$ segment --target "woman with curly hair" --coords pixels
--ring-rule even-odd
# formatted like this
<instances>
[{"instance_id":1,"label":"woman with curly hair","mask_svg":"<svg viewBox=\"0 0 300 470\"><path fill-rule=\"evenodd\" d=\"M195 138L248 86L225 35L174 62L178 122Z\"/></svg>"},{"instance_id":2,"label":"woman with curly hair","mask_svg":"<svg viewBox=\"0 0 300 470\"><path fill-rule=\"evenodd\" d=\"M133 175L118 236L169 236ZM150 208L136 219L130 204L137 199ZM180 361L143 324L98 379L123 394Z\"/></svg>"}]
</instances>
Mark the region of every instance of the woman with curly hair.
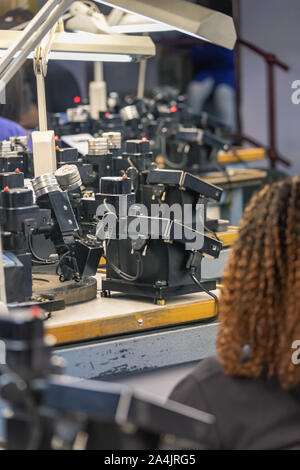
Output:
<instances>
[{"instance_id":1,"label":"woman with curly hair","mask_svg":"<svg viewBox=\"0 0 300 470\"><path fill-rule=\"evenodd\" d=\"M224 449L283 449L300 447L300 364L300 306L300 177L287 180L266 187L254 197L245 212L240 228L239 238L235 244L222 282L223 286L220 301L220 323L217 339L217 358L202 361L196 369L175 388L171 395L171 399L213 414L216 418L215 435L211 443L211 448Z\"/></svg>"}]
</instances>

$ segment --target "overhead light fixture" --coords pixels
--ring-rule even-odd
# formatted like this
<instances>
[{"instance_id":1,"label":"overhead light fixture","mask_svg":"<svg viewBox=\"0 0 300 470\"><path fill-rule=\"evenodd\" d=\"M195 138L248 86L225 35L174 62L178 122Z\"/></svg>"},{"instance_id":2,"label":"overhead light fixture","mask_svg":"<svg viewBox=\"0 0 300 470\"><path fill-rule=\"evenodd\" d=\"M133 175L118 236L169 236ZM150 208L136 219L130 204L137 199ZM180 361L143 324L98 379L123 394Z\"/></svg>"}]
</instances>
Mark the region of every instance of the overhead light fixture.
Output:
<instances>
[{"instance_id":1,"label":"overhead light fixture","mask_svg":"<svg viewBox=\"0 0 300 470\"><path fill-rule=\"evenodd\" d=\"M151 57L155 55L155 46L151 38L145 36L137 37L133 36L113 35L106 35L87 33L56 33L48 58L58 60L65 60L113 62L129 62ZM7 51L19 38L22 32L6 30L0 30L0 55L3 56ZM34 52L30 52L26 58L34 58Z\"/></svg>"},{"instance_id":2,"label":"overhead light fixture","mask_svg":"<svg viewBox=\"0 0 300 470\"><path fill-rule=\"evenodd\" d=\"M173 27L165 24L151 21L146 21L144 17L134 14L121 12L121 15L117 15L112 11L108 18L108 23L110 27L111 32L116 33L124 34L139 33L164 32L168 31L172 31L175 29Z\"/></svg>"},{"instance_id":3,"label":"overhead light fixture","mask_svg":"<svg viewBox=\"0 0 300 470\"><path fill-rule=\"evenodd\" d=\"M0 47L4 52L3 56L0 61L0 96L3 100L3 92L7 84L29 57L33 57L37 86L39 122L39 131L32 132L34 166L35 176L48 172L52 173L56 166L54 131L48 131L47 120L45 90L45 77L47 73L47 61L50 56L63 60L91 60L99 62L110 61L121 61L125 62L145 59L155 55L155 46L150 37L138 37L133 36L84 33L64 33L63 28L62 17L69 7L73 4L75 0L48 0L33 19L23 31L0 31Z\"/></svg>"},{"instance_id":4,"label":"overhead light fixture","mask_svg":"<svg viewBox=\"0 0 300 470\"><path fill-rule=\"evenodd\" d=\"M237 35L232 17L211 9L197 5L185 0L94 0L98 3L101 3L114 8L117 8L123 11L140 15L148 20L163 24L183 33L212 43L232 50L235 46Z\"/></svg>"},{"instance_id":5,"label":"overhead light fixture","mask_svg":"<svg viewBox=\"0 0 300 470\"><path fill-rule=\"evenodd\" d=\"M50 52L48 59L53 60L85 61L92 62L99 62L97 61L106 62L115 62L128 63L132 62L133 58L131 56L122 54L100 54L82 53L78 53ZM0 50L0 58L5 56L5 50ZM34 53L28 54L28 59L34 59Z\"/></svg>"},{"instance_id":6,"label":"overhead light fixture","mask_svg":"<svg viewBox=\"0 0 300 470\"><path fill-rule=\"evenodd\" d=\"M134 33L132 34L141 33L147 33L173 31L174 29L173 27L163 24L156 23L152 22L153 23L140 22L142 23L130 24L122 24L114 26L111 27L112 32L116 33L125 34L129 34Z\"/></svg>"}]
</instances>

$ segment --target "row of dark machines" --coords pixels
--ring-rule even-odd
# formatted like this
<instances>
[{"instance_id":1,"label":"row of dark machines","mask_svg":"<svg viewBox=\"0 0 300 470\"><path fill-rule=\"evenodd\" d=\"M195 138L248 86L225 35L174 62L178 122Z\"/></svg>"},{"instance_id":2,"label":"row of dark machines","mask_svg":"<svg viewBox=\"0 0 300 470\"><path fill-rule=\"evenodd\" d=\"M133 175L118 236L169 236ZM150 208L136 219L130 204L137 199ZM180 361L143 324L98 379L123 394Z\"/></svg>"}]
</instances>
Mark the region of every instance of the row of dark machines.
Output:
<instances>
[{"instance_id":1,"label":"row of dark machines","mask_svg":"<svg viewBox=\"0 0 300 470\"><path fill-rule=\"evenodd\" d=\"M110 295L112 291L152 298L157 303L163 303L167 298L200 290L210 291L216 287L216 280L205 281L201 280L201 263L204 256L218 258L223 244L210 233L226 229L225 221L209 220L207 216L207 205L209 201L219 202L223 190L205 182L193 173L172 165L159 168L157 162L162 147L161 135L168 134L166 155L174 155L170 148L177 138L191 140L188 152L192 152L193 144L213 152L220 148L226 149L228 144L211 132L197 127L183 127L178 120L182 113L178 100L127 101L121 108L117 97L110 96L111 110L92 123L87 114L84 120L72 120L72 116L86 113L86 106L68 111L69 121L61 126L55 116L57 171L53 174L44 174L34 179L33 159L26 137L13 138L0 143L0 217L7 299L9 304L42 303L49 310L63 307L58 295L36 295L33 280L48 272L58 279L63 289L83 288L85 284L94 286L88 295L78 301L94 297L97 292L97 282L91 282L97 271L102 256L106 264L106 276L102 281L102 296ZM86 154L82 155L74 148L67 148L63 140L64 135L77 135L83 132L91 133ZM39 248L43 239L48 240L53 249L49 256L41 255ZM212 124L209 118L202 116L208 127ZM16 292L15 284L21 287Z\"/></svg>"},{"instance_id":2,"label":"row of dark machines","mask_svg":"<svg viewBox=\"0 0 300 470\"><path fill-rule=\"evenodd\" d=\"M100 263L105 263L106 272L101 289L104 297L114 291L136 296L151 298L160 303L173 296L204 290L208 292L216 288L216 280L204 280L201 271L202 259L207 256L217 260L223 245L213 233L227 228L227 222L209 219L207 212L209 201L218 202L223 194L221 189L205 182L198 175L198 169L191 162L181 168L172 146L181 131L179 123L180 104L155 102L150 116L126 119L146 103L131 102L120 108L116 97L114 106L95 123L87 115L83 121L70 119L62 126L55 117L57 171L52 174L44 174L34 178L33 157L26 138L13 138L0 144L0 217L6 290L9 312L0 314L0 340L6 344L6 365L0 368L1 397L9 404L10 412L5 414L7 449L102 449L175 450L208 448L215 429L215 417L169 401L165 402L132 392L124 387L99 382L81 381L63 376L63 362L51 353L51 346L44 334L44 315L37 305L49 312L63 308L64 301L57 294L58 289L47 289L47 295L35 290L35 280L47 281L54 276L64 291L79 292L79 299L84 300L96 295L98 286L93 281ZM201 167L220 146L220 138L195 126L184 128L185 138L189 138L184 154L188 161L193 160L193 146L203 148L203 154L197 153L196 164ZM65 145L63 137L87 132L92 135L88 143L88 150L83 154ZM173 163L161 169L156 162L163 148ZM175 463L188 463L188 457L179 452ZM93 295L84 295L84 286L94 285ZM45 255L42 248L46 240L51 246L50 254ZM82 114L86 109L70 110L69 115Z\"/></svg>"}]
</instances>

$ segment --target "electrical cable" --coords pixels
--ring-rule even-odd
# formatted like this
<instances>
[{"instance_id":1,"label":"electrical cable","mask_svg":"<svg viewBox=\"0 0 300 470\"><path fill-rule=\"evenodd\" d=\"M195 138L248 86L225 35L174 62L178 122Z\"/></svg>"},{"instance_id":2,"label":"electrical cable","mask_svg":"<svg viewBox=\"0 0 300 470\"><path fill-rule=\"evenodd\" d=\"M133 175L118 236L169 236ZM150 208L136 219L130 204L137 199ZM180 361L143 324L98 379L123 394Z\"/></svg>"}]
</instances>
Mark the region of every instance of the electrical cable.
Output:
<instances>
[{"instance_id":1,"label":"electrical cable","mask_svg":"<svg viewBox=\"0 0 300 470\"><path fill-rule=\"evenodd\" d=\"M106 260L107 265L109 265L118 276L124 280L132 282L136 281L142 276L143 272L143 265L142 256L140 252L135 251L134 253L136 257L137 265L136 270L136 274L135 276L129 275L131 274L126 273L116 266L105 256L104 257ZM110 239L109 241L106 248L106 252L109 245Z\"/></svg>"},{"instance_id":2,"label":"electrical cable","mask_svg":"<svg viewBox=\"0 0 300 470\"><path fill-rule=\"evenodd\" d=\"M28 246L31 253L34 259L33 261L37 264L46 265L52 265L56 264L56 261L54 261L48 258L48 259L43 258L38 255L34 250L32 240L33 235L32 232L31 232L28 237Z\"/></svg>"},{"instance_id":3,"label":"electrical cable","mask_svg":"<svg viewBox=\"0 0 300 470\"><path fill-rule=\"evenodd\" d=\"M215 237L217 241L221 241L217 233L218 232L213 231L215 230L210 229L206 226L204 225L205 232L206 231L210 233Z\"/></svg>"},{"instance_id":4,"label":"electrical cable","mask_svg":"<svg viewBox=\"0 0 300 470\"><path fill-rule=\"evenodd\" d=\"M124 280L132 282L136 281L142 276L143 272L143 264L141 254L137 252L135 252L136 257L137 261L137 266L136 275L134 276L129 275L129 274L124 272L112 263L111 261L107 260L108 265L113 269L118 276Z\"/></svg>"},{"instance_id":5,"label":"electrical cable","mask_svg":"<svg viewBox=\"0 0 300 470\"><path fill-rule=\"evenodd\" d=\"M215 300L216 304L216 312L215 319L217 319L219 315L219 300L217 296L212 292L205 288L205 286L199 280L196 276L195 271L195 269L189 269L188 272L195 284L203 291Z\"/></svg>"},{"instance_id":6,"label":"electrical cable","mask_svg":"<svg viewBox=\"0 0 300 470\"><path fill-rule=\"evenodd\" d=\"M59 273L59 269L61 269L61 264L63 260L66 256L71 254L70 250L69 250L65 252L61 257L59 261L59 263L56 268L56 274L60 276L63 273Z\"/></svg>"},{"instance_id":7,"label":"electrical cable","mask_svg":"<svg viewBox=\"0 0 300 470\"><path fill-rule=\"evenodd\" d=\"M139 172L138 170L129 157L127 159L128 162L131 166L127 168L126 172L124 173L131 179L132 183L132 189L134 193L136 193L138 189L138 180ZM133 171L135 172L135 176L133 177L130 176L130 172Z\"/></svg>"}]
</instances>

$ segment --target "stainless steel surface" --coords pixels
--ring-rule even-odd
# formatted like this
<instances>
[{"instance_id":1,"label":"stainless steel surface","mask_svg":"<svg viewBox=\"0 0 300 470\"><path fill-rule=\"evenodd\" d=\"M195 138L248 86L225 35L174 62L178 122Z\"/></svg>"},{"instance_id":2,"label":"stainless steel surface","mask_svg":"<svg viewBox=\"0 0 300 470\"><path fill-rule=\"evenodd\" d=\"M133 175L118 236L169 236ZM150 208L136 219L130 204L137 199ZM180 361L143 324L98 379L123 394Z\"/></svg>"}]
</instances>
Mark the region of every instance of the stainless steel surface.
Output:
<instances>
[{"instance_id":1,"label":"stainless steel surface","mask_svg":"<svg viewBox=\"0 0 300 470\"><path fill-rule=\"evenodd\" d=\"M105 132L107 133L103 133L102 136L103 138L107 139L108 143L109 149L121 149L122 141L122 137L120 132Z\"/></svg>"},{"instance_id":2,"label":"stainless steel surface","mask_svg":"<svg viewBox=\"0 0 300 470\"><path fill-rule=\"evenodd\" d=\"M28 136L18 136L16 137L14 136L9 138L11 149L19 152L20 151L29 150L28 141Z\"/></svg>"},{"instance_id":3,"label":"stainless steel surface","mask_svg":"<svg viewBox=\"0 0 300 470\"><path fill-rule=\"evenodd\" d=\"M39 198L44 195L54 191L61 191L60 187L55 176L51 173L47 173L40 176L36 178L32 181L33 189L37 198Z\"/></svg>"},{"instance_id":4,"label":"stainless steel surface","mask_svg":"<svg viewBox=\"0 0 300 470\"><path fill-rule=\"evenodd\" d=\"M2 156L6 155L11 152L11 142L8 140L4 140L6 141L0 141L0 155Z\"/></svg>"},{"instance_id":5,"label":"stainless steel surface","mask_svg":"<svg viewBox=\"0 0 300 470\"><path fill-rule=\"evenodd\" d=\"M82 184L82 183L79 171L76 165L65 165L55 171L55 176L59 185L60 185L61 189L64 190L68 191L78 189Z\"/></svg>"},{"instance_id":6,"label":"stainless steel surface","mask_svg":"<svg viewBox=\"0 0 300 470\"><path fill-rule=\"evenodd\" d=\"M213 323L172 329L158 332L148 333L122 338L116 338L66 347L57 348L56 353L60 354L67 362L67 374L82 378L96 378L134 374L197 361L215 354L215 341L218 325L217 323Z\"/></svg>"},{"instance_id":7,"label":"stainless steel surface","mask_svg":"<svg viewBox=\"0 0 300 470\"><path fill-rule=\"evenodd\" d=\"M71 108L67 109L67 118L68 122L85 122L89 117L90 109L89 105L81 105L75 108Z\"/></svg>"},{"instance_id":8,"label":"stainless steel surface","mask_svg":"<svg viewBox=\"0 0 300 470\"><path fill-rule=\"evenodd\" d=\"M120 114L121 118L125 121L131 121L129 120L139 119L139 114L137 109L135 105L131 105L125 107L120 110Z\"/></svg>"},{"instance_id":9,"label":"stainless steel surface","mask_svg":"<svg viewBox=\"0 0 300 470\"><path fill-rule=\"evenodd\" d=\"M109 146L107 138L101 137L99 138L94 138L89 140L88 143L88 154L91 155L107 155L109 152Z\"/></svg>"}]
</instances>

